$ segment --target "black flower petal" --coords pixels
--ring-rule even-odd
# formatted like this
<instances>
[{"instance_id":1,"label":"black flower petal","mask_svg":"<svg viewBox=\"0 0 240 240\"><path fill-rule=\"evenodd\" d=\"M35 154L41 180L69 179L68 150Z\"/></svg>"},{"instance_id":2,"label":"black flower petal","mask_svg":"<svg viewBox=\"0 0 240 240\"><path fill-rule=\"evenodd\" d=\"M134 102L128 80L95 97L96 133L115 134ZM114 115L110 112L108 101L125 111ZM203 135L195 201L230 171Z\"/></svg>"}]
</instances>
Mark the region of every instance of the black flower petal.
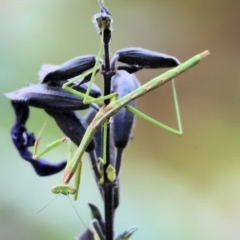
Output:
<instances>
[{"instance_id":1,"label":"black flower petal","mask_svg":"<svg viewBox=\"0 0 240 240\"><path fill-rule=\"evenodd\" d=\"M134 114L130 113L126 108L123 108L113 116L113 133L114 143L117 148L125 148L127 145L131 136L132 129L134 124L135 117ZM123 70L119 70L112 78L112 91L118 93L118 97L121 98L138 88L140 84L138 80L133 74L129 74L129 73ZM134 100L127 104L135 108L136 104L136 100Z\"/></svg>"},{"instance_id":2,"label":"black flower petal","mask_svg":"<svg viewBox=\"0 0 240 240\"><path fill-rule=\"evenodd\" d=\"M30 163L33 167L36 173L40 176L47 176L52 175L59 172L64 169L66 165L66 161L61 162L56 164L50 163L45 160L40 158L40 159L35 160L32 158L32 154L28 149L28 147L30 147L34 145L35 139L34 134L28 132L25 126L25 124L28 118L29 114L29 110L28 106L25 105L17 102L12 102L12 105L15 111L16 117L16 122L12 128L11 130L11 134L12 140L19 153L22 158Z\"/></svg>"},{"instance_id":3,"label":"black flower petal","mask_svg":"<svg viewBox=\"0 0 240 240\"><path fill-rule=\"evenodd\" d=\"M133 48L127 48L118 50L113 57L114 61L118 61L129 65L135 65L142 66L145 68L159 68L174 67L179 65L181 63L175 57L167 55L167 54L157 52L141 48L131 47Z\"/></svg>"},{"instance_id":4,"label":"black flower petal","mask_svg":"<svg viewBox=\"0 0 240 240\"><path fill-rule=\"evenodd\" d=\"M16 123L23 124L23 126L26 122L29 116L29 110L28 106L23 105L15 102L11 101L11 103L15 111L17 119L16 118Z\"/></svg>"},{"instance_id":5,"label":"black flower petal","mask_svg":"<svg viewBox=\"0 0 240 240\"><path fill-rule=\"evenodd\" d=\"M90 229L86 229L76 240L95 240L94 235L94 234Z\"/></svg>"},{"instance_id":6,"label":"black flower petal","mask_svg":"<svg viewBox=\"0 0 240 240\"><path fill-rule=\"evenodd\" d=\"M55 66L51 68L49 68L49 72L48 72L44 75L45 74L40 74L41 79L42 83L46 83L65 80L75 77L82 74L84 72L94 67L96 60L97 57L94 55L83 55L85 56L80 56L72 59L66 62L59 66Z\"/></svg>"},{"instance_id":7,"label":"black flower petal","mask_svg":"<svg viewBox=\"0 0 240 240\"><path fill-rule=\"evenodd\" d=\"M56 87L48 86L43 84L39 84L35 85L32 84L26 87L25 87L13 92L5 94L11 101L23 103L23 104L52 111L67 111L82 110L88 108L89 106L83 104L83 99L72 94L66 91L60 87ZM23 108L23 106L20 107Z\"/></svg>"}]
</instances>

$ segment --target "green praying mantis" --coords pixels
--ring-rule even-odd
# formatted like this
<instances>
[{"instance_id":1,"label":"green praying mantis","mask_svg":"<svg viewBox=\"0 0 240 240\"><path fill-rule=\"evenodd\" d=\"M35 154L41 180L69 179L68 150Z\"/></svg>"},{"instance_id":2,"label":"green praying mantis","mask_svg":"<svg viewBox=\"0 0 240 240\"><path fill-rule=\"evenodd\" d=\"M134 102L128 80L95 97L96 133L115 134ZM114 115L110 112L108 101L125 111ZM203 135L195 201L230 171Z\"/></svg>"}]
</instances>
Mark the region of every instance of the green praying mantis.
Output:
<instances>
[{"instance_id":1,"label":"green praying mantis","mask_svg":"<svg viewBox=\"0 0 240 240\"><path fill-rule=\"evenodd\" d=\"M44 77L42 83L46 83L52 80L66 80L66 78L74 78L65 82L61 87L66 91L83 99L83 104L98 104L100 108L87 128L78 148L73 156L68 155L68 160L62 180L62 184L57 185L52 188L52 192L58 194L60 193L66 195L73 194L76 201L79 189L82 163L82 157L89 144L92 140L98 128L103 127L103 153L101 158L99 158L101 164L105 166L107 155L107 130L110 119L115 116L124 108L132 114L137 116L173 134L178 135L182 135L182 127L174 79L177 76L195 65L208 55L210 51L205 51L193 57L181 64L173 57L166 55L139 48L130 48L117 51L110 62L108 49L106 55L106 50L109 46L112 19L110 14L104 5L100 4L102 8L101 13L94 15L94 21L99 30L101 37L101 42L97 56L92 55L76 58L64 64L54 73L54 71ZM101 97L95 98L89 95L95 76L97 72L108 73L104 77L112 81L120 70L124 70L129 75L143 68L173 67L178 66L170 70L153 79L141 86L137 87L133 90L119 98L116 92L111 93ZM131 103L138 98L161 86L172 79L172 90L178 126L178 129L174 129L150 117L133 107ZM101 169L94 172L99 183L104 182L104 177L107 177L110 182L116 181L118 177L119 167L108 164L105 173L100 173ZM35 145L33 158L37 159L44 154L66 141L69 142L67 138L65 137L50 144L42 151L38 155L37 152L39 137L38 137ZM89 81L88 87L86 93L80 92L72 88L72 84L80 79L83 79L80 84ZM116 61L122 62L129 65L116 68L115 66ZM67 185L75 173L75 182L74 187ZM103 62L100 58L104 48L105 52L105 58ZM81 74L78 74L80 69ZM69 154L72 151L68 150Z\"/></svg>"},{"instance_id":2,"label":"green praying mantis","mask_svg":"<svg viewBox=\"0 0 240 240\"><path fill-rule=\"evenodd\" d=\"M52 188L52 192L56 194L65 194L63 195L73 194L76 201L78 195L80 182L82 161L82 157L89 143L93 138L98 128L103 126L104 132L105 133L109 119L112 117L122 109L125 108L133 114L169 132L178 136L182 134L182 126L175 85L174 80L175 77L192 67L201 61L205 57L209 55L209 51L205 51L191 58L185 62L178 65L177 67L173 68L149 81L128 94L121 98L114 92L106 96L95 98L91 97L89 94L96 72L101 69L101 62L99 65L99 61L103 47L103 40L100 46L95 64L92 70L90 70L81 75L66 82L62 87L64 90L84 99L83 100L84 104L88 104L93 103L98 104L100 108L90 124L87 128L83 138L75 153L72 158L69 154L68 160L62 180L62 184L57 185ZM129 105L130 102L141 97L170 81L172 81L172 89L177 121L178 129L172 128L150 117L133 107ZM90 75L91 77L86 93L82 93L75 90L68 86L76 81ZM62 138L47 146L43 151L37 154L38 139L35 145L34 152L34 159L38 159L42 155L51 150L63 142L69 142L67 138ZM107 175L110 181L116 181L115 167L110 165L107 170ZM106 162L106 134L104 134L103 140L103 158L100 159L103 166ZM76 174L74 188L68 185L74 175ZM102 101L108 99L110 100L110 103L106 105ZM100 183L102 179L98 179Z\"/></svg>"},{"instance_id":3,"label":"green praying mantis","mask_svg":"<svg viewBox=\"0 0 240 240\"><path fill-rule=\"evenodd\" d=\"M11 137L14 145L22 159L30 163L36 173L40 176L50 176L65 169L61 183L52 187L52 193L67 195L72 194L76 201L78 197L81 177L82 159L84 152L88 153L94 176L104 204L104 221L100 212L94 205L90 204L93 219L92 224L96 232L86 229L78 239L127 240L137 228L131 228L118 236L114 236L114 214L120 203L120 171L123 159L123 153L132 138L132 130L137 116L179 137L183 133L175 83L175 77L197 64L208 55L210 51L205 51L191 58L182 64L173 56L137 47L133 47L117 50L111 58L109 45L111 38L112 30L111 26L112 22L111 14L105 6L103 1L99 0L100 13L93 15L93 21L98 33L101 37L100 47L97 55L93 54L78 56L60 65L43 64L39 73L40 84L29 84L25 87L5 94L10 100L16 116L15 122L11 130ZM148 116L136 108L136 100L170 81L172 82L173 100L175 108L177 123L177 128L170 127ZM41 152L37 153L39 143L45 124L36 139L33 133L29 132L26 126L29 115L30 107L36 107L42 109L52 118L65 136L58 140L46 146ZM64 142L67 142L68 152L67 160L54 164L40 157ZM134 75L138 71L144 69L154 69L156 68L171 68L171 69L142 85ZM102 76L104 81L103 92L94 82L95 77L99 72ZM72 154L71 144L74 143L78 149ZM83 117L79 111L89 109ZM69 182L75 177L74 187ZM33 155L29 148L34 145Z\"/></svg>"}]
</instances>

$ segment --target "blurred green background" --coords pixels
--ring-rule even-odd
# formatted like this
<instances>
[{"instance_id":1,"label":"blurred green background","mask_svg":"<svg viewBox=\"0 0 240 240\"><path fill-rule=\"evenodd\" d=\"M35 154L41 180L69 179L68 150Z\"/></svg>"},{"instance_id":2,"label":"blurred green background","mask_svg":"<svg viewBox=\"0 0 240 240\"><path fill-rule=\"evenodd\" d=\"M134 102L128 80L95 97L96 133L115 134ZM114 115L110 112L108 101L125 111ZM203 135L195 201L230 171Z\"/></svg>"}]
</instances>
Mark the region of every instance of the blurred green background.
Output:
<instances>
[{"instance_id":1,"label":"blurred green background","mask_svg":"<svg viewBox=\"0 0 240 240\"><path fill-rule=\"evenodd\" d=\"M239 0L184 0L150 0L146 1L104 0L114 19L111 53L121 48L136 46L170 54L183 61L196 54L207 49L211 50L211 55L194 68L176 79L184 132L183 137L176 137L138 118L134 132L134 138L125 154L121 175L121 203L116 215L116 233L134 225L140 228L132 239L142 240L148 239L179 240L236 240L240 239L240 113L240 74L239 67L240 61ZM91 21L92 16L100 10L96 0L55 0L47 1L33 0L0 0L0 61L1 93L10 92L24 86L26 82L37 83L40 64L47 63L60 64L76 56L98 52L99 38ZM14 115L9 102L2 94L0 104L1 109L0 118L0 239L13 240L73 239L85 228L75 213L66 197L59 197L39 214L35 214L54 198L49 189L61 181L61 174L51 177L39 178L28 163L22 160L13 146L9 133L14 121ZM176 126L176 122L170 83L138 100L139 109L169 125ZM75 205L85 225L90 226L90 215L87 202L94 203L102 209L102 202L92 177L92 173L88 161L85 157L80 199ZM37 133L40 129L46 117L44 111L32 108L28 129ZM63 136L49 117L41 146ZM57 161L65 159L67 147L63 146L45 156L48 160ZM145 70L137 74L142 84L159 74L163 70Z\"/></svg>"}]
</instances>

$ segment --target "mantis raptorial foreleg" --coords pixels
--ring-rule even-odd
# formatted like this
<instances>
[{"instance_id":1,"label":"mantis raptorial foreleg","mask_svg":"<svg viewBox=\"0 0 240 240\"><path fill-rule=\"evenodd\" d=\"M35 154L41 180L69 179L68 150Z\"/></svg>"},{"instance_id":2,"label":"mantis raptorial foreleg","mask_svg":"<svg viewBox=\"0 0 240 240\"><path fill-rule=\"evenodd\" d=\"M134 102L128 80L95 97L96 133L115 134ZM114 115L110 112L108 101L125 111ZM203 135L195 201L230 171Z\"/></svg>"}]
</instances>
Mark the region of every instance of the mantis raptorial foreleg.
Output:
<instances>
[{"instance_id":1,"label":"mantis raptorial foreleg","mask_svg":"<svg viewBox=\"0 0 240 240\"><path fill-rule=\"evenodd\" d=\"M52 188L52 192L55 194L60 194L67 195L72 194L72 195L77 193L79 188L80 178L81 166L81 162L79 162L78 165L77 172L76 170L76 175L75 179L78 179L76 183L76 180L75 183L74 187L72 187L68 185L64 185L62 184L53 186ZM71 160L72 156L71 142L69 141L67 141L68 149L68 156L67 158L68 162Z\"/></svg>"},{"instance_id":2,"label":"mantis raptorial foreleg","mask_svg":"<svg viewBox=\"0 0 240 240\"><path fill-rule=\"evenodd\" d=\"M47 145L44 149L39 152L41 153L37 153L38 147L43 131L46 126L46 122L45 122L38 135L35 142L34 147L33 155L33 159L35 159L35 160L39 158L48 152L62 144L64 142L69 142L70 140L69 138L65 137L64 137L53 142ZM68 145L68 151L69 149L69 143ZM69 157L70 159L72 158L70 157Z\"/></svg>"},{"instance_id":3,"label":"mantis raptorial foreleg","mask_svg":"<svg viewBox=\"0 0 240 240\"><path fill-rule=\"evenodd\" d=\"M49 144L39 153L37 153L37 150L41 135L46 125L46 121L39 133L36 141L34 147L34 152L33 159L37 159L36 160L48 152L65 142L67 143L67 150L68 148L67 155L67 161L69 162L72 158L72 144L70 139L66 137L64 137ZM76 176L75 187L72 187L68 185L64 185L62 184L53 186L52 191L53 193L58 194L68 195L71 194L76 194L78 190L80 181L81 162L79 162L78 165L76 172Z\"/></svg>"},{"instance_id":4,"label":"mantis raptorial foreleg","mask_svg":"<svg viewBox=\"0 0 240 240\"><path fill-rule=\"evenodd\" d=\"M75 186L78 186L76 193L74 195L74 200L77 200L78 192L80 181L80 172L81 168L80 167L82 162L81 160L87 146L94 136L96 132L97 126L94 125L94 120L98 118L103 116L105 107L102 107L96 115L94 119L90 125L89 125L83 138L80 145L76 151L72 159L68 163L65 169L65 172L62 181L64 185L62 186L65 186L65 184L68 184L73 175L76 173L75 182ZM106 137L104 137L103 142L103 158L101 162L101 164L105 164L106 160ZM107 122L105 118L103 123L104 127L104 132L106 132L107 124L106 126Z\"/></svg>"},{"instance_id":5,"label":"mantis raptorial foreleg","mask_svg":"<svg viewBox=\"0 0 240 240\"><path fill-rule=\"evenodd\" d=\"M69 154L71 143L70 139L66 137L63 137L47 145L44 149L39 152L41 153L37 153L38 147L43 131L46 126L46 122L45 122L42 127L37 137L34 145L33 154L33 159L35 159L35 160L41 157L48 152L49 152L53 149L59 146L64 142L68 142L68 159L70 160L72 158Z\"/></svg>"}]
</instances>

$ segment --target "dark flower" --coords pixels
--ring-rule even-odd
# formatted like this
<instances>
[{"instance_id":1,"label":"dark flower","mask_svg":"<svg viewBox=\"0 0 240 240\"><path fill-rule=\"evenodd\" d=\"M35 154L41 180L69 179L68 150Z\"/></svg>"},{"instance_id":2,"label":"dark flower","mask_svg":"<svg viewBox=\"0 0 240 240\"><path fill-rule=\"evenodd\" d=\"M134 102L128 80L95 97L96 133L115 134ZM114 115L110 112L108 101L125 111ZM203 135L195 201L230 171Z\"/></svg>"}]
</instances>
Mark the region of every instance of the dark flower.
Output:
<instances>
[{"instance_id":1,"label":"dark flower","mask_svg":"<svg viewBox=\"0 0 240 240\"><path fill-rule=\"evenodd\" d=\"M78 97L73 94L66 91L60 87L55 87L49 86L42 84L38 84L36 85L32 84L13 92L5 94L10 100L15 102L19 102L28 106L31 106L51 111L59 112L66 111L83 110L89 107L88 105L84 105L82 98Z\"/></svg>"},{"instance_id":2,"label":"dark flower","mask_svg":"<svg viewBox=\"0 0 240 240\"><path fill-rule=\"evenodd\" d=\"M95 240L94 235L94 234L90 229L86 229L78 238L75 239L78 240Z\"/></svg>"},{"instance_id":3,"label":"dark flower","mask_svg":"<svg viewBox=\"0 0 240 240\"><path fill-rule=\"evenodd\" d=\"M146 49L134 47L130 47L132 48L127 48L118 50L113 57L114 61L118 61L129 65L135 65L142 66L145 68L150 68L148 69L157 68L176 67L181 63L175 57L167 55L167 54L157 52Z\"/></svg>"},{"instance_id":4,"label":"dark flower","mask_svg":"<svg viewBox=\"0 0 240 240\"><path fill-rule=\"evenodd\" d=\"M97 56L93 55L83 55L85 56L80 56L72 59L66 62L59 66L57 66L45 75L46 76L42 75L42 83L46 83L54 81L60 81L69 79L80 75L84 72L90 69L95 65Z\"/></svg>"},{"instance_id":5,"label":"dark flower","mask_svg":"<svg viewBox=\"0 0 240 240\"><path fill-rule=\"evenodd\" d=\"M33 167L36 173L40 176L47 176L52 175L59 172L64 169L66 165L66 161L63 161L59 163L53 164L55 163L50 163L45 160L41 158L36 160L33 159L32 154L28 149L28 148L33 146L35 142L35 138L33 133L29 133L26 128L25 124L29 116L29 107L21 103L11 101L12 105L14 109L16 116L16 121L14 125L11 130L11 134L12 140L19 153L22 158L30 163Z\"/></svg>"}]
</instances>

